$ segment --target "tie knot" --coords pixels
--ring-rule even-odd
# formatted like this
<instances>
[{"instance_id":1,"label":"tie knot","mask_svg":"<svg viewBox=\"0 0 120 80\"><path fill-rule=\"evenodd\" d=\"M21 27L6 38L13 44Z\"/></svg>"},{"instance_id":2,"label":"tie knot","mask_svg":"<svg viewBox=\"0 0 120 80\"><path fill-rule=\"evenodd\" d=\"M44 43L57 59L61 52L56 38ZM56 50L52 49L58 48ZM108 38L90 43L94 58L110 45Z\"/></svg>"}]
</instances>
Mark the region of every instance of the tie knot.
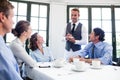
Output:
<instances>
[{"instance_id":1,"label":"tie knot","mask_svg":"<svg viewBox=\"0 0 120 80\"><path fill-rule=\"evenodd\" d=\"M76 24L73 24L73 28L75 25Z\"/></svg>"}]
</instances>

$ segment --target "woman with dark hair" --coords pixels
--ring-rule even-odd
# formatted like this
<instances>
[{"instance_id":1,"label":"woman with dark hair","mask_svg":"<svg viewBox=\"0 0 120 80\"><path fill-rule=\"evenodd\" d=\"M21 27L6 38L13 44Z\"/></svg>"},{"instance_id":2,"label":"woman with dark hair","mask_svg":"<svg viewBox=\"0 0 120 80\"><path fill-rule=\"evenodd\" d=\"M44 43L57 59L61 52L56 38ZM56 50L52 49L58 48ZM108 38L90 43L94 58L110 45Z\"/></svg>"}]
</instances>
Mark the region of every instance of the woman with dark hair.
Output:
<instances>
[{"instance_id":1,"label":"woman with dark hair","mask_svg":"<svg viewBox=\"0 0 120 80\"><path fill-rule=\"evenodd\" d=\"M35 33L31 36L30 40L30 44L29 47L31 50L30 55L32 58L38 62L48 62L53 61L53 56L52 56L50 51L48 47L43 47L43 43L44 43L43 37L38 34L39 33Z\"/></svg>"},{"instance_id":2,"label":"woman with dark hair","mask_svg":"<svg viewBox=\"0 0 120 80\"><path fill-rule=\"evenodd\" d=\"M30 23L27 21L22 20L20 21L16 24L16 25L14 29L12 29L12 33L13 33L15 37L16 35L16 39L14 40L10 43L10 47L13 53L16 58L17 61L19 65L19 67L21 67L23 62L24 62L31 67L33 67L37 65L35 61L29 56L24 47L25 47L25 41L29 38L30 38L32 30L31 29Z\"/></svg>"}]
</instances>

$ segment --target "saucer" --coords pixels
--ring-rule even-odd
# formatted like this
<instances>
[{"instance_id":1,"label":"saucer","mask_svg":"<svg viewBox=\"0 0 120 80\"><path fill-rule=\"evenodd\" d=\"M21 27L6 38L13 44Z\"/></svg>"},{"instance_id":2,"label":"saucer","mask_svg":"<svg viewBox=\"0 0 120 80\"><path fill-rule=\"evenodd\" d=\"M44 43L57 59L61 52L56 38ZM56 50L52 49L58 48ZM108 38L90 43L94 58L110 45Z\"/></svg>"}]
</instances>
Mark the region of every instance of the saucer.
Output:
<instances>
[{"instance_id":1,"label":"saucer","mask_svg":"<svg viewBox=\"0 0 120 80\"><path fill-rule=\"evenodd\" d=\"M72 71L79 72L83 72L87 69L78 69L74 66L72 66L71 69Z\"/></svg>"},{"instance_id":2,"label":"saucer","mask_svg":"<svg viewBox=\"0 0 120 80\"><path fill-rule=\"evenodd\" d=\"M56 68L60 68L64 66L63 65L52 65Z\"/></svg>"},{"instance_id":3,"label":"saucer","mask_svg":"<svg viewBox=\"0 0 120 80\"><path fill-rule=\"evenodd\" d=\"M92 69L102 69L101 65L100 67L95 67L91 66Z\"/></svg>"}]
</instances>

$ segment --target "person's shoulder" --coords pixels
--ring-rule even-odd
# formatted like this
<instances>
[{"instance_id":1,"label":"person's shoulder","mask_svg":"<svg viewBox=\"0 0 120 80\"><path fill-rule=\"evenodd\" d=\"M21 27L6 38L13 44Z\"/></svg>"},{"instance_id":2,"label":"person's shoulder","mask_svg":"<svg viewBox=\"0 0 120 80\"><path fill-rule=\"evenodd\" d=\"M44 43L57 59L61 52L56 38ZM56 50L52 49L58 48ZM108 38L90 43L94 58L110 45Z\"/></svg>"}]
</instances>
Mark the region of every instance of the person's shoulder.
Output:
<instances>
[{"instance_id":1,"label":"person's shoulder","mask_svg":"<svg viewBox=\"0 0 120 80\"><path fill-rule=\"evenodd\" d=\"M71 22L69 22L68 21L67 26L70 26L71 24Z\"/></svg>"},{"instance_id":2,"label":"person's shoulder","mask_svg":"<svg viewBox=\"0 0 120 80\"><path fill-rule=\"evenodd\" d=\"M86 47L90 47L94 44L91 42L90 42L86 45Z\"/></svg>"},{"instance_id":3,"label":"person's shoulder","mask_svg":"<svg viewBox=\"0 0 120 80\"><path fill-rule=\"evenodd\" d=\"M29 54L30 56L34 55L36 52L31 50L30 49Z\"/></svg>"},{"instance_id":4,"label":"person's shoulder","mask_svg":"<svg viewBox=\"0 0 120 80\"><path fill-rule=\"evenodd\" d=\"M102 45L107 48L111 48L112 50L112 44L111 44L107 42L103 42L103 44Z\"/></svg>"},{"instance_id":5,"label":"person's shoulder","mask_svg":"<svg viewBox=\"0 0 120 80\"><path fill-rule=\"evenodd\" d=\"M111 44L107 42L103 42L104 45L108 45L111 46Z\"/></svg>"},{"instance_id":6,"label":"person's shoulder","mask_svg":"<svg viewBox=\"0 0 120 80\"><path fill-rule=\"evenodd\" d=\"M51 47L45 46L42 48L49 50L50 48Z\"/></svg>"},{"instance_id":7,"label":"person's shoulder","mask_svg":"<svg viewBox=\"0 0 120 80\"><path fill-rule=\"evenodd\" d=\"M17 42L15 38L14 41L13 39L10 43L10 46L12 46L16 44L17 44Z\"/></svg>"},{"instance_id":8,"label":"person's shoulder","mask_svg":"<svg viewBox=\"0 0 120 80\"><path fill-rule=\"evenodd\" d=\"M1 45L5 43L5 42L2 36L0 36L0 43Z\"/></svg>"},{"instance_id":9,"label":"person's shoulder","mask_svg":"<svg viewBox=\"0 0 120 80\"><path fill-rule=\"evenodd\" d=\"M45 51L50 52L51 52L51 48L47 46L45 46L44 49Z\"/></svg>"},{"instance_id":10,"label":"person's shoulder","mask_svg":"<svg viewBox=\"0 0 120 80\"><path fill-rule=\"evenodd\" d=\"M77 22L77 23L82 25L82 23L81 22Z\"/></svg>"},{"instance_id":11,"label":"person's shoulder","mask_svg":"<svg viewBox=\"0 0 120 80\"><path fill-rule=\"evenodd\" d=\"M16 49L17 48L21 48L22 47L20 42L16 39L15 39L10 43L9 47L10 45L10 48Z\"/></svg>"},{"instance_id":12,"label":"person's shoulder","mask_svg":"<svg viewBox=\"0 0 120 80\"><path fill-rule=\"evenodd\" d=\"M18 42L18 39L16 38L13 40L12 40L10 44L14 44Z\"/></svg>"},{"instance_id":13,"label":"person's shoulder","mask_svg":"<svg viewBox=\"0 0 120 80\"><path fill-rule=\"evenodd\" d=\"M92 45L93 43L94 42L90 42L86 45Z\"/></svg>"}]
</instances>

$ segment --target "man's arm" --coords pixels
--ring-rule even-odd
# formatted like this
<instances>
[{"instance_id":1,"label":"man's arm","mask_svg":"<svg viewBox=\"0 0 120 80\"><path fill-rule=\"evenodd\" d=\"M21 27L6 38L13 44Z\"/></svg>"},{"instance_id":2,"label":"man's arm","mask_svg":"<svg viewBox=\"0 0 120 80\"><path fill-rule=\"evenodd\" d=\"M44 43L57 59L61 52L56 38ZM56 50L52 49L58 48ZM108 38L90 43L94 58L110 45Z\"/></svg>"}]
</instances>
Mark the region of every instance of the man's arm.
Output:
<instances>
[{"instance_id":1,"label":"man's arm","mask_svg":"<svg viewBox=\"0 0 120 80\"><path fill-rule=\"evenodd\" d=\"M103 53L104 51L104 56L100 58L98 58L101 62L103 64L107 64L105 65L112 64L112 53L113 49L111 45L107 45L104 49Z\"/></svg>"},{"instance_id":2,"label":"man's arm","mask_svg":"<svg viewBox=\"0 0 120 80\"><path fill-rule=\"evenodd\" d=\"M88 42L88 34L86 29L85 26L82 26L82 30L81 34L82 38L81 40L75 40L75 44L84 45Z\"/></svg>"}]
</instances>

